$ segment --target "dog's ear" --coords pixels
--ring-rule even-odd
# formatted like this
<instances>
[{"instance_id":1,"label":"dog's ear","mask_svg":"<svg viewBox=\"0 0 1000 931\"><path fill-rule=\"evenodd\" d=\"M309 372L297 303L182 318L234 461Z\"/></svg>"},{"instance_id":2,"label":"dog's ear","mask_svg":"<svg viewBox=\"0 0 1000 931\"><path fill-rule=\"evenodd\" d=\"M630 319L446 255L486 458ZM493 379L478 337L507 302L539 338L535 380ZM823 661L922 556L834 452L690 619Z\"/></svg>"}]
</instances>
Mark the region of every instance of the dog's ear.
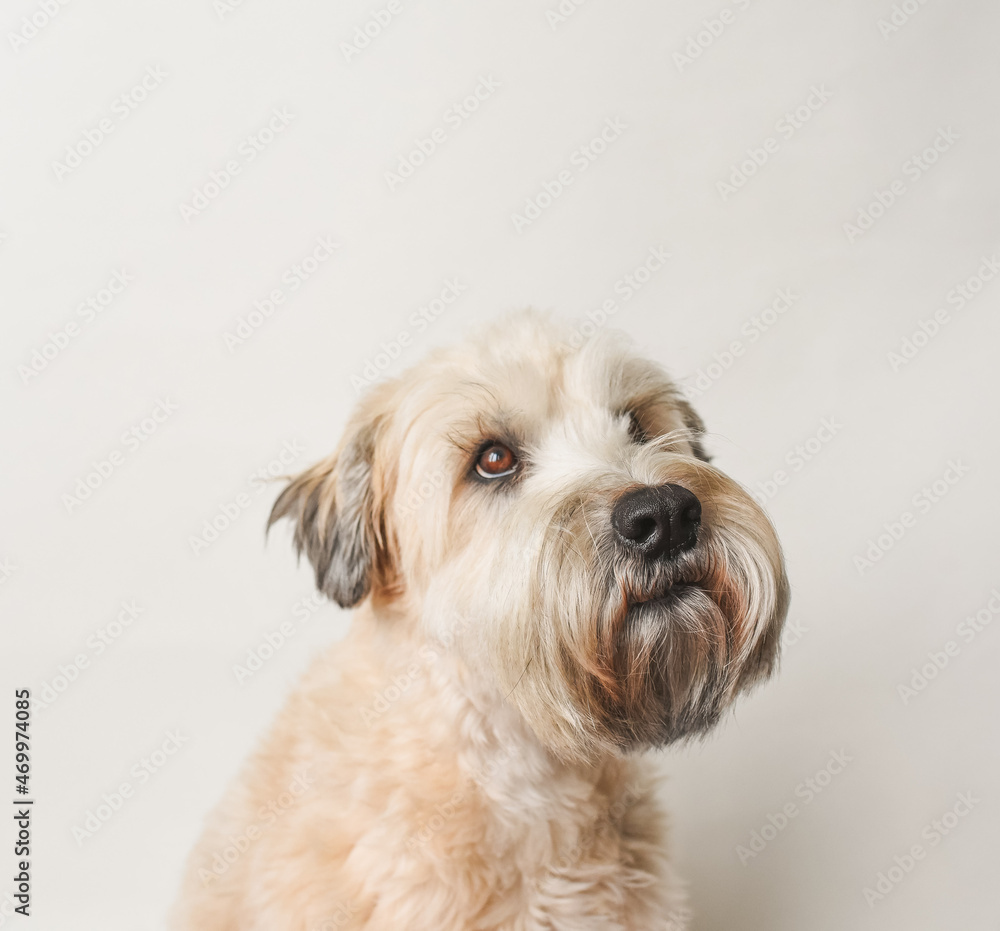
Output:
<instances>
[{"instance_id":1,"label":"dog's ear","mask_svg":"<svg viewBox=\"0 0 1000 931\"><path fill-rule=\"evenodd\" d=\"M701 439L707 430L701 417L687 400L679 397L675 402L685 425L689 432L688 441L696 458L709 463L712 459L705 449Z\"/></svg>"},{"instance_id":2,"label":"dog's ear","mask_svg":"<svg viewBox=\"0 0 1000 931\"><path fill-rule=\"evenodd\" d=\"M317 587L342 607L349 607L358 603L370 592L385 538L382 495L376 493L373 475L376 443L381 421L363 408L352 420L337 451L293 479L277 498L270 515L267 526L286 516L295 523L294 540L297 552L306 554L315 569Z\"/></svg>"}]
</instances>

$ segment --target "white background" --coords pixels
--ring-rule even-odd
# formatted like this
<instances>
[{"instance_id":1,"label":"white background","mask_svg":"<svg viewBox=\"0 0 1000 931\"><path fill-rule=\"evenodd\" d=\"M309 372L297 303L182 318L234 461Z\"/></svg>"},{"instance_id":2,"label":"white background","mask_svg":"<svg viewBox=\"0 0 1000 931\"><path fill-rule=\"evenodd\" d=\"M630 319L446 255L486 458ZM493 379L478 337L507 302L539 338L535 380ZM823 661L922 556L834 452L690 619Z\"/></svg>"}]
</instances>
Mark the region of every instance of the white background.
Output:
<instances>
[{"instance_id":1,"label":"white background","mask_svg":"<svg viewBox=\"0 0 1000 931\"><path fill-rule=\"evenodd\" d=\"M5 920L34 929L155 929L161 926L199 826L317 648L344 635L348 615L324 604L252 678L238 684L232 670L313 591L308 567L296 568L284 527L265 545L263 526L276 489L249 481L290 442L302 447L293 471L330 452L356 395L351 379L403 332L410 338L388 373L506 310L530 304L584 320L656 246L672 257L612 318L686 384L711 382L695 401L708 423L718 464L765 496L786 548L794 594L782 670L704 745L663 755L680 871L691 881L696 931L866 931L870 929L993 931L1000 926L997 623L966 639L955 628L987 605L1000 582L996 348L1000 282L986 281L963 308L947 296L1000 249L997 7L986 0L909 0L891 33L892 2L585 2L561 23L547 16L557 0L470 3L405 0L382 33L348 60L343 47L380 5L247 0L226 13L210 1L68 3L47 23L38 3L14 0L3 10L0 209L2 478L2 686L11 722L15 686L40 691L81 653L90 663L33 721L34 918ZM327 234L340 249L234 350L225 338ZM394 191L385 176L439 125L447 139ZM520 233L512 218L564 168L573 182ZM409 317L456 277L467 289L431 326L419 331ZM82 844L72 833L125 780L135 794ZM883 898L869 905L864 893L918 842L927 851ZM242 493L250 497L233 524L196 555L190 539ZM76 311L122 268L133 280L89 325ZM610 117L627 128L584 172L572 160ZM144 784L130 774L174 729L186 743ZM100 656L88 643L133 599L142 613ZM85 502L67 503L77 484L117 448L125 457ZM771 136L779 146L734 193L717 186ZM941 307L948 319L905 365L889 357ZM132 451L121 440L164 397L178 408ZM292 120L251 162L238 152L279 108ZM501 85L457 128L444 115L490 76ZM952 640L958 653L917 693L898 690ZM789 138L776 125L817 87L828 97ZM799 297L757 340L747 334L781 288ZM810 802L803 786L836 751L852 759ZM797 813L754 857L739 854L788 802ZM980 801L935 845L933 825L968 791ZM69 172L58 166L107 117L114 129ZM121 119L119 103L152 67L167 76ZM14 866L9 819L0 832L0 896L10 890ZM933 505L916 503L954 461L963 473ZM0 755L0 800L14 791L11 742ZM221 192L209 182L233 158L241 170ZM831 417L838 427L814 442L808 463L795 454ZM845 231L873 201L877 218L858 236ZM180 214L206 186L215 195L195 217ZM59 352L45 346L74 320L80 328ZM875 199L898 179L906 186L886 210ZM880 538L890 545L869 568L857 562ZM943 131L954 140L925 162L921 154ZM914 516L897 541L885 533L907 510ZM32 14L43 24L26 42L14 39Z\"/></svg>"}]
</instances>

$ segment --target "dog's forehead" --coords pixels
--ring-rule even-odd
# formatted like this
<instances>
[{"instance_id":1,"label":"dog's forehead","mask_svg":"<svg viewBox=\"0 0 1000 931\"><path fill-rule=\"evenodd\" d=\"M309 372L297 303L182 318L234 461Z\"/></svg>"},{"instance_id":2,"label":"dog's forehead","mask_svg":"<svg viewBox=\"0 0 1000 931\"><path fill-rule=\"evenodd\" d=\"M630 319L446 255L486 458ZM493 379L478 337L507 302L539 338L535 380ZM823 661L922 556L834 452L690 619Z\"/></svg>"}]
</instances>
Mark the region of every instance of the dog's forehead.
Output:
<instances>
[{"instance_id":1,"label":"dog's forehead","mask_svg":"<svg viewBox=\"0 0 1000 931\"><path fill-rule=\"evenodd\" d=\"M630 445L630 422L624 415L632 413L643 431L656 437L685 426L680 397L666 373L654 362L636 353L627 337L615 331L600 332L582 340L578 331L534 314L509 319L477 339L437 351L403 375L387 400L380 442L387 460L396 463L398 476L420 476L452 461L458 470L485 441L500 441L521 449L531 449L538 461L569 462L586 450L593 456L617 462Z\"/></svg>"},{"instance_id":2,"label":"dog's forehead","mask_svg":"<svg viewBox=\"0 0 1000 931\"><path fill-rule=\"evenodd\" d=\"M652 381L662 388L667 382L654 364L636 355L618 334L599 334L575 345L574 334L546 321L529 318L505 330L491 330L484 339L451 350L420 374L427 388L458 416L497 414L519 420L556 420L578 413L604 411L619 414L641 396L649 394Z\"/></svg>"}]
</instances>

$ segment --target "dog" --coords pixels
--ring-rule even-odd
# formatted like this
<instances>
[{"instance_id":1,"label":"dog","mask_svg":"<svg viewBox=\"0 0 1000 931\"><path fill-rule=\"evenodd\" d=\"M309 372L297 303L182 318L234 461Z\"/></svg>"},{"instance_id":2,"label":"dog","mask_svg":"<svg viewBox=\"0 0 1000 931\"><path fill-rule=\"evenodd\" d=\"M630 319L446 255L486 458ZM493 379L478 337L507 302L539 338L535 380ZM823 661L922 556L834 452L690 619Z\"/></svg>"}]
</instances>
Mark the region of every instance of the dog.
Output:
<instances>
[{"instance_id":1,"label":"dog","mask_svg":"<svg viewBox=\"0 0 1000 931\"><path fill-rule=\"evenodd\" d=\"M342 607L356 607L350 632L314 664L210 822L191 857L173 925L181 931L684 931L689 915L685 893L670 864L649 750L699 737L714 727L738 695L773 672L789 595L781 548L771 521L746 491L709 462L700 418L660 366L637 355L622 334L601 330L587 335L535 312L505 318L467 344L437 351L399 378L379 383L363 396L335 453L290 481L277 499L269 520L291 519L295 546L310 559L318 588Z\"/></svg>"}]
</instances>

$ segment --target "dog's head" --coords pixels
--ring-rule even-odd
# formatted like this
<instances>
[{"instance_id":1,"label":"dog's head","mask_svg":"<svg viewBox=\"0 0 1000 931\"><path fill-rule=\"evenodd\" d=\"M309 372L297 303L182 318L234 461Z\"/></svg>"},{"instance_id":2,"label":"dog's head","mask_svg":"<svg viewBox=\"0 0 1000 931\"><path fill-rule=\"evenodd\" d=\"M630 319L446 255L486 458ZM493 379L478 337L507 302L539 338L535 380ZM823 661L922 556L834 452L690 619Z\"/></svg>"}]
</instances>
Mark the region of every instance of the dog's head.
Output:
<instances>
[{"instance_id":1,"label":"dog's head","mask_svg":"<svg viewBox=\"0 0 1000 931\"><path fill-rule=\"evenodd\" d=\"M456 653L477 679L516 707L542 741L565 758L658 745L706 732L741 691L771 673L789 598L780 547L772 525L747 492L707 461L701 442L703 423L658 365L637 356L617 333L601 333L573 349L571 335L537 314L508 317L475 342L437 353L395 381L383 383L365 396L336 453L292 481L276 502L271 518L292 517L297 545L312 560L319 587L344 607L370 597L373 609Z\"/></svg>"}]
</instances>

